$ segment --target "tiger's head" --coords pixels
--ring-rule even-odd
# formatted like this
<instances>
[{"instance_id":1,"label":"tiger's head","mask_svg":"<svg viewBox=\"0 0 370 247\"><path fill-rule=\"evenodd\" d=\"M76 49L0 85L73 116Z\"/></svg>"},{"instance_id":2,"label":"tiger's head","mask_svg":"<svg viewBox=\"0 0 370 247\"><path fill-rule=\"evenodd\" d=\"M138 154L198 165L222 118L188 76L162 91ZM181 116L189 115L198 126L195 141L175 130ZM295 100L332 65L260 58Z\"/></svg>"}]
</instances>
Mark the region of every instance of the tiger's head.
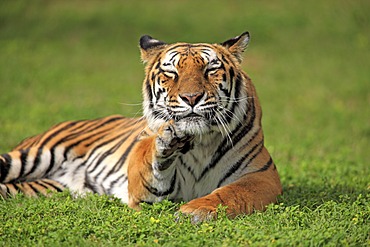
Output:
<instances>
[{"instance_id":1,"label":"tiger's head","mask_svg":"<svg viewBox=\"0 0 370 247\"><path fill-rule=\"evenodd\" d=\"M227 132L243 120L248 107L247 99L251 96L249 88L250 80L241 68L242 54L246 48L250 39L249 32L239 35L220 44L199 43L195 44L183 43L168 44L146 35L140 38L141 57L146 65L146 75L143 86L144 107L144 115L148 122L148 126L155 131L167 121L172 120L184 126L186 133L192 135L209 133L210 131Z\"/></svg>"}]
</instances>

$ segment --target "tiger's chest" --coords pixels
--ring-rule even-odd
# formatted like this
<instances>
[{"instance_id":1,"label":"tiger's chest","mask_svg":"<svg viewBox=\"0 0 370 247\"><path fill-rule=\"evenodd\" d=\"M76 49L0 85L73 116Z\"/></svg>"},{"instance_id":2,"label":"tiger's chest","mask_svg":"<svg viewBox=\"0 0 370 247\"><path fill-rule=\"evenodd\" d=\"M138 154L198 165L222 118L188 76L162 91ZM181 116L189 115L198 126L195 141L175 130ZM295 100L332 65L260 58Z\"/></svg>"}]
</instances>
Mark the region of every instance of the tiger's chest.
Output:
<instances>
[{"instance_id":1,"label":"tiger's chest","mask_svg":"<svg viewBox=\"0 0 370 247\"><path fill-rule=\"evenodd\" d=\"M202 140L202 143L195 143L194 148L185 154L178 156L173 165L176 173L178 184L178 193L175 194L173 199L188 201L208 194L220 186L219 182L220 182L223 172L228 164L216 158L216 153L219 149L220 142L213 138L209 138L209 140Z\"/></svg>"}]
</instances>

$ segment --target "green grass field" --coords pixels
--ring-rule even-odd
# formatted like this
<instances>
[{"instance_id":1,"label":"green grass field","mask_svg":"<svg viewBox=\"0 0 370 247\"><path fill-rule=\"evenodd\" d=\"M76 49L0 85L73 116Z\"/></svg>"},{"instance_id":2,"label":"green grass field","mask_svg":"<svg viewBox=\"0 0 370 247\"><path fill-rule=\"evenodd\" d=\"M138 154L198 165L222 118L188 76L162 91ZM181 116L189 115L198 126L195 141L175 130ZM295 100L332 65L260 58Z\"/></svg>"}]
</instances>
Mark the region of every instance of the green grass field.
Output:
<instances>
[{"instance_id":1,"label":"green grass field","mask_svg":"<svg viewBox=\"0 0 370 247\"><path fill-rule=\"evenodd\" d=\"M292 0L276 1L118 1L10 1L0 0L0 153L6 152L24 138L43 131L55 123L66 120L94 118L118 113L130 116L141 115L141 83L145 74L139 57L138 40L143 33L168 42L184 41L193 42L220 42L246 31L251 32L252 38L243 66L252 78L259 94L264 114L263 122L266 144L278 167L284 189L284 195L264 212L229 220L221 214L217 221L194 225L185 219L176 224L174 215L179 205L168 202L147 206L140 212L135 212L115 199L91 195L86 198L73 199L66 193L57 194L51 198L30 199L19 196L10 200L0 200L0 246L154 246L158 245L173 246L370 246L370 28L370 2L366 0L296 1Z\"/></svg>"}]
</instances>

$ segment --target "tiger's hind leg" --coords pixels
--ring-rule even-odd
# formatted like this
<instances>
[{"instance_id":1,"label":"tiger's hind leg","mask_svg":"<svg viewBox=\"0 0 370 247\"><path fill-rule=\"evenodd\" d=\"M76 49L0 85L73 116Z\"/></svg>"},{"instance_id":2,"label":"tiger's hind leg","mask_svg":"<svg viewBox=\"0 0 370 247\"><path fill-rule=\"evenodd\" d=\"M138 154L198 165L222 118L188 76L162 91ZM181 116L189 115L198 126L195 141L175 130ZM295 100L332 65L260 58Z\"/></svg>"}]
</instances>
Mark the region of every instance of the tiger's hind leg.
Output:
<instances>
[{"instance_id":1,"label":"tiger's hind leg","mask_svg":"<svg viewBox=\"0 0 370 247\"><path fill-rule=\"evenodd\" d=\"M27 196L36 196L39 194L47 195L51 191L62 191L65 187L56 181L48 179L46 175L59 167L49 161L53 159L49 150L41 150L35 147L19 150L15 150L0 156L0 195L5 198L9 195L14 195L19 193L23 193Z\"/></svg>"},{"instance_id":2,"label":"tiger's hind leg","mask_svg":"<svg viewBox=\"0 0 370 247\"><path fill-rule=\"evenodd\" d=\"M36 197L41 194L41 195L48 196L53 192L60 192L64 190L65 188L63 185L54 180L46 179L40 179L30 182L16 182L12 183L0 184L0 195L4 198L6 198L10 196L14 196L17 194L21 193L26 195L27 196L32 197Z\"/></svg>"}]
</instances>

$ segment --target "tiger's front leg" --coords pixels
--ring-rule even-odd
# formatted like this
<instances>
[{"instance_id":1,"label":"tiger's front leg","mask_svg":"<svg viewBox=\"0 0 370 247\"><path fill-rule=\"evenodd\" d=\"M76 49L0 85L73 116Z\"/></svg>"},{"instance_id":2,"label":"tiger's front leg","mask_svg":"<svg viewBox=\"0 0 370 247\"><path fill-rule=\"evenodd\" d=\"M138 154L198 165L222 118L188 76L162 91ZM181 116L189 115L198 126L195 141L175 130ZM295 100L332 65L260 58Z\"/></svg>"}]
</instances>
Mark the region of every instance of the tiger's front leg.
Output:
<instances>
[{"instance_id":1,"label":"tiger's front leg","mask_svg":"<svg viewBox=\"0 0 370 247\"><path fill-rule=\"evenodd\" d=\"M172 165L178 154L187 152L191 147L192 136L186 135L174 121L170 121L162 126L158 132L139 141L131 153L129 158L128 175L128 182L129 206L135 209L140 209L139 203L144 202L154 202L163 200L173 192L175 179L176 179L175 170Z\"/></svg>"},{"instance_id":2,"label":"tiger's front leg","mask_svg":"<svg viewBox=\"0 0 370 247\"><path fill-rule=\"evenodd\" d=\"M255 210L260 211L264 211L267 205L276 202L278 195L282 195L282 186L275 166L271 160L271 165L266 169L256 172L246 174L234 182L225 186L219 188L215 190L210 194L193 200L181 206L179 211L183 214L190 216L192 223L197 223L217 218L217 209L219 205L225 206L227 215L228 217L233 218L238 215L243 214L252 214ZM262 151L268 154L266 148Z\"/></svg>"}]
</instances>

